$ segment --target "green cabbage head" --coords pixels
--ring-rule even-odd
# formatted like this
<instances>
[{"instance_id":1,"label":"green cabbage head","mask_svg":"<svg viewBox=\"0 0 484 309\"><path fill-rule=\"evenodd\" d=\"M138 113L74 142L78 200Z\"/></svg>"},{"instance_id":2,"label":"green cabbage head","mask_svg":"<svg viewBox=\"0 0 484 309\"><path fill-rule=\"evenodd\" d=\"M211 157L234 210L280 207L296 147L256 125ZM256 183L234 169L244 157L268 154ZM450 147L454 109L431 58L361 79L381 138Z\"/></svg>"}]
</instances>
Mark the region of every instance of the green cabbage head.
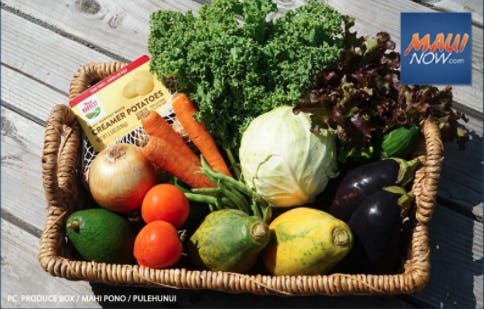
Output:
<instances>
[{"instance_id":1,"label":"green cabbage head","mask_svg":"<svg viewBox=\"0 0 484 309\"><path fill-rule=\"evenodd\" d=\"M239 151L239 155L243 178L247 184L275 207L288 207L301 205L312 202L317 194L321 193L325 188L330 178L337 177L336 147L334 135L323 129L318 136L310 131L311 127L310 115L302 112L295 114L290 106L281 106L259 116L252 121L243 134Z\"/></svg>"}]
</instances>

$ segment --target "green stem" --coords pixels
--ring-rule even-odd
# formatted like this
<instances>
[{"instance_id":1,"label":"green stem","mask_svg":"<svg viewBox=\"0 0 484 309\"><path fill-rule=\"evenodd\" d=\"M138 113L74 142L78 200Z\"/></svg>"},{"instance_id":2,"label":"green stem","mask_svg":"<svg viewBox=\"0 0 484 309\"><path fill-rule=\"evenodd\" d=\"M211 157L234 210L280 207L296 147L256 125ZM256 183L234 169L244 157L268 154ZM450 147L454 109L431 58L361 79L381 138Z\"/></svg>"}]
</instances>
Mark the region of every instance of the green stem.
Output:
<instances>
[{"instance_id":1,"label":"green stem","mask_svg":"<svg viewBox=\"0 0 484 309\"><path fill-rule=\"evenodd\" d=\"M401 208L401 217L405 217L407 214L413 203L415 199L415 195L411 192L407 192L404 188L397 186L387 186L382 189L386 191L394 194L401 195L398 199L398 204Z\"/></svg>"},{"instance_id":2,"label":"green stem","mask_svg":"<svg viewBox=\"0 0 484 309\"><path fill-rule=\"evenodd\" d=\"M241 172L233 154L231 149L227 147L228 148L224 148L225 151L228 158L233 172L236 179L240 179Z\"/></svg>"},{"instance_id":3,"label":"green stem","mask_svg":"<svg viewBox=\"0 0 484 309\"><path fill-rule=\"evenodd\" d=\"M262 209L262 220L263 218L264 222L269 223L270 218L269 216L271 215L269 215L271 211L271 207L269 206Z\"/></svg>"},{"instance_id":4,"label":"green stem","mask_svg":"<svg viewBox=\"0 0 484 309\"><path fill-rule=\"evenodd\" d=\"M263 217L259 210L259 208L256 202L255 201L254 199L251 205L251 208L254 216L255 216L262 219Z\"/></svg>"},{"instance_id":5,"label":"green stem","mask_svg":"<svg viewBox=\"0 0 484 309\"><path fill-rule=\"evenodd\" d=\"M268 218L269 210L270 212L272 206L265 201L261 196L254 192L252 198L255 202L255 203L259 208L259 212L262 213L262 219L266 222L270 219Z\"/></svg>"},{"instance_id":6,"label":"green stem","mask_svg":"<svg viewBox=\"0 0 484 309\"><path fill-rule=\"evenodd\" d=\"M68 223L67 222L67 227L72 229L74 232L78 233L79 231L80 225L78 221L74 220L75 221L72 221Z\"/></svg>"},{"instance_id":7,"label":"green stem","mask_svg":"<svg viewBox=\"0 0 484 309\"><path fill-rule=\"evenodd\" d=\"M415 175L416 169L420 166L420 162L418 158L415 158L409 161L403 159L397 158L391 158L399 164L399 171L397 180L397 184L404 186L411 182L413 179Z\"/></svg>"}]
</instances>

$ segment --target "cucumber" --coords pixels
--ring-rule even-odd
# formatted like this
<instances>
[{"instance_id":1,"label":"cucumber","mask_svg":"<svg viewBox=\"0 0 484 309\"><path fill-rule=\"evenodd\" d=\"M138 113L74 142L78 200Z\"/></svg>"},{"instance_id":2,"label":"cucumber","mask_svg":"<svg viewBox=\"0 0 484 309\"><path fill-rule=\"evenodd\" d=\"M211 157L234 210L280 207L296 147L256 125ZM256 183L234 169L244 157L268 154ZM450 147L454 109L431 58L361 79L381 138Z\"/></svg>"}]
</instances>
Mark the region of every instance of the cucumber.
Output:
<instances>
[{"instance_id":1,"label":"cucumber","mask_svg":"<svg viewBox=\"0 0 484 309\"><path fill-rule=\"evenodd\" d=\"M408 127L402 127L395 129L384 135L382 145L382 158L397 157L402 158L406 158L412 153L415 148L419 132L419 128L416 126Z\"/></svg>"},{"instance_id":2,"label":"cucumber","mask_svg":"<svg viewBox=\"0 0 484 309\"><path fill-rule=\"evenodd\" d=\"M212 212L208 215L190 238L187 247L188 255L191 259L192 263L198 267L215 271L224 271L244 273L248 271L255 263L259 254L269 241L270 237L270 233L267 224L261 219L236 209L223 209Z\"/></svg>"}]
</instances>

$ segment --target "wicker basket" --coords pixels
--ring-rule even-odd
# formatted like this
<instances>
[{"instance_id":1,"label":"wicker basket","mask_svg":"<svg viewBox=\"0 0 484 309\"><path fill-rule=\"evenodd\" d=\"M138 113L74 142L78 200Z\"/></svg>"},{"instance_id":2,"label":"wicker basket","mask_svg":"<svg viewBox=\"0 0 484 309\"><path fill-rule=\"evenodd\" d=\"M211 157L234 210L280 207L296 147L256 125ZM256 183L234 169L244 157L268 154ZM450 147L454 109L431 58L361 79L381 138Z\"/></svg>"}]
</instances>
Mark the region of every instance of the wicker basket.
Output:
<instances>
[{"instance_id":1,"label":"wicker basket","mask_svg":"<svg viewBox=\"0 0 484 309\"><path fill-rule=\"evenodd\" d=\"M413 215L411 232L406 259L401 273L388 275L371 275L361 274L353 275L337 273L326 275L298 276L272 276L263 274L251 275L224 272L198 271L183 268L163 269L152 269L135 265L123 265L100 263L69 259L61 254L65 236L64 221L68 214L77 209L80 201L86 200L86 194L81 184L79 166L81 138L81 130L74 114L67 105L55 105L46 126L42 160L43 179L48 209L47 220L40 240L39 261L42 268L53 275L71 280L84 280L101 283L151 287L163 287L187 289L209 289L233 293L246 292L258 294L306 295L408 294L422 289L428 281L430 273L428 234L428 223L432 216L440 173L443 148L438 128L434 123L428 120L424 121L421 126L425 139L424 153L420 157L423 163L416 175L413 187L416 199ZM75 75L70 85L70 98L74 97L96 82L121 68L125 64L118 62L97 64L93 63L81 67Z\"/></svg>"}]
</instances>

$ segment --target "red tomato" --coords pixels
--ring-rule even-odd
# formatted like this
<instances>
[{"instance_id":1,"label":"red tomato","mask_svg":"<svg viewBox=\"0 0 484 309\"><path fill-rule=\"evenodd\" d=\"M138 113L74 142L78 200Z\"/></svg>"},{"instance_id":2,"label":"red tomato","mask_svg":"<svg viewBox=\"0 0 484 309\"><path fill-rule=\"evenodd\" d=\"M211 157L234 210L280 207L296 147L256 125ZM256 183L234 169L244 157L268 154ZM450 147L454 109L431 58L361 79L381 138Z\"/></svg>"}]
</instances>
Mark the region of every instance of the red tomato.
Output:
<instances>
[{"instance_id":1,"label":"red tomato","mask_svg":"<svg viewBox=\"0 0 484 309\"><path fill-rule=\"evenodd\" d=\"M182 190L171 184L159 184L152 187L146 194L143 200L141 208L141 215L146 224L156 220L163 220L171 223L177 228L181 226L187 220L189 213L189 202Z\"/></svg>"},{"instance_id":2,"label":"red tomato","mask_svg":"<svg viewBox=\"0 0 484 309\"><path fill-rule=\"evenodd\" d=\"M176 229L173 225L165 221L158 220L160 221L154 221L144 226L137 235L134 244L133 254L139 265L154 268L164 268L172 266L177 263L181 256L183 248Z\"/></svg>"}]
</instances>

